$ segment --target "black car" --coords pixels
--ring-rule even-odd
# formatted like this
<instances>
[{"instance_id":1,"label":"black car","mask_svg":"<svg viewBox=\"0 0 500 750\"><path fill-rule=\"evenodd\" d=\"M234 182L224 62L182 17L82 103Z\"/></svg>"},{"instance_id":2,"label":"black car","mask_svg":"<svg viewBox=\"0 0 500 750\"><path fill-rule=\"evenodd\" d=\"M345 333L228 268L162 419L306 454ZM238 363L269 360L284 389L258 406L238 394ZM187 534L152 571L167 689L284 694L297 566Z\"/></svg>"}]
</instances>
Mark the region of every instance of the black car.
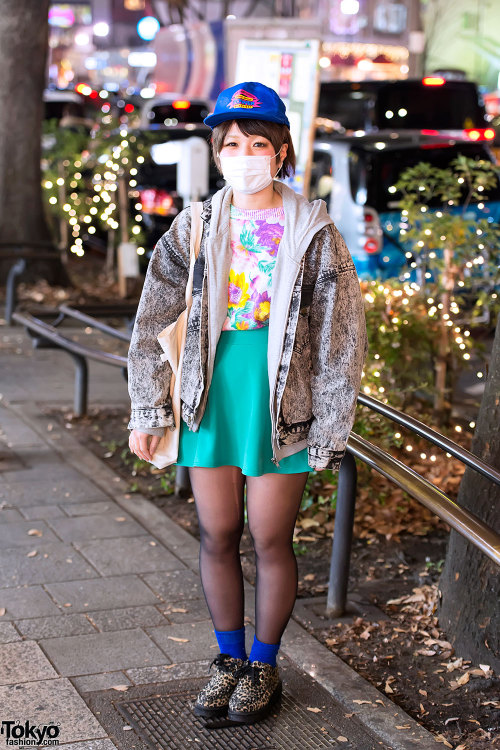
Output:
<instances>
[{"instance_id":1,"label":"black car","mask_svg":"<svg viewBox=\"0 0 500 750\"><path fill-rule=\"evenodd\" d=\"M138 194L133 203L140 202L142 207L140 211L143 218L142 224L145 232L145 243L146 251L143 257L149 259L155 244L164 232L168 230L174 218L183 209L183 201L177 190L177 164L158 164L154 159L151 152L151 147L155 142L160 143L183 140L195 136L203 138L208 141L210 132L208 128L204 127L187 130L183 128L173 128L152 133L148 131L147 140L147 154L143 163L138 166L135 191ZM226 184L210 158L209 175L209 189L207 195L201 196L202 200L212 195ZM141 139L141 131L134 131L137 138Z\"/></svg>"},{"instance_id":2,"label":"black car","mask_svg":"<svg viewBox=\"0 0 500 750\"><path fill-rule=\"evenodd\" d=\"M450 131L479 129L485 131L489 126L483 101L475 83L463 80L449 80L437 74L421 78L390 81L330 82L321 83L318 110L319 125L322 129L342 133L359 131L370 132L385 130L418 130Z\"/></svg>"}]
</instances>

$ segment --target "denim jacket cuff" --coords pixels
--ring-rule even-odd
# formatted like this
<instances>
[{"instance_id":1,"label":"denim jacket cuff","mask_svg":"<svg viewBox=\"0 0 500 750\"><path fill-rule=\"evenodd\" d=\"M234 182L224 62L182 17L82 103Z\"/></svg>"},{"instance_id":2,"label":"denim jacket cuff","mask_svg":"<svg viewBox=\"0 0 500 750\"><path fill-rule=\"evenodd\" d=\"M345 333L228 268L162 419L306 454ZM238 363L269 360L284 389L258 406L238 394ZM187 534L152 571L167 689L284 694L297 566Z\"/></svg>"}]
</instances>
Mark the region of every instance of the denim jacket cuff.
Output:
<instances>
[{"instance_id":1,"label":"denim jacket cuff","mask_svg":"<svg viewBox=\"0 0 500 750\"><path fill-rule=\"evenodd\" d=\"M170 404L166 404L162 406L147 408L132 408L130 420L127 426L129 430L145 428L143 429L164 427L173 428L175 425L174 415Z\"/></svg>"},{"instance_id":2,"label":"denim jacket cuff","mask_svg":"<svg viewBox=\"0 0 500 750\"><path fill-rule=\"evenodd\" d=\"M327 469L338 471L343 458L345 454L345 449L341 451L336 451L332 449L328 448L313 446L308 446L308 463L314 470L319 471Z\"/></svg>"}]
</instances>

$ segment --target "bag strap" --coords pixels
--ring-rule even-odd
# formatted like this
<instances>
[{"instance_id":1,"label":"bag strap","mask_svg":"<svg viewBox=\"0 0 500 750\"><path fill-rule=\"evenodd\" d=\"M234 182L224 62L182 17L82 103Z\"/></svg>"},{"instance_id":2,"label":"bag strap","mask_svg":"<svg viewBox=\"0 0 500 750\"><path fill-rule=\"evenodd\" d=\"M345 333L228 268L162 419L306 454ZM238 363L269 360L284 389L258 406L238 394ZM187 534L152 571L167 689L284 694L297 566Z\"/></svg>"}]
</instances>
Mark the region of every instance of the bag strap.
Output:
<instances>
[{"instance_id":1,"label":"bag strap","mask_svg":"<svg viewBox=\"0 0 500 750\"><path fill-rule=\"evenodd\" d=\"M199 253L201 241L202 227L202 222L201 215L203 207L203 202L191 202L191 220L190 243L190 265L188 281L186 287L186 292L185 297L186 303L186 307L190 307L192 300L192 292L194 269L194 265Z\"/></svg>"},{"instance_id":2,"label":"bag strap","mask_svg":"<svg viewBox=\"0 0 500 750\"><path fill-rule=\"evenodd\" d=\"M190 239L192 250L194 250L195 258L196 260L199 254L202 232L202 223L201 215L203 208L203 202L193 202L191 205L191 235Z\"/></svg>"}]
</instances>

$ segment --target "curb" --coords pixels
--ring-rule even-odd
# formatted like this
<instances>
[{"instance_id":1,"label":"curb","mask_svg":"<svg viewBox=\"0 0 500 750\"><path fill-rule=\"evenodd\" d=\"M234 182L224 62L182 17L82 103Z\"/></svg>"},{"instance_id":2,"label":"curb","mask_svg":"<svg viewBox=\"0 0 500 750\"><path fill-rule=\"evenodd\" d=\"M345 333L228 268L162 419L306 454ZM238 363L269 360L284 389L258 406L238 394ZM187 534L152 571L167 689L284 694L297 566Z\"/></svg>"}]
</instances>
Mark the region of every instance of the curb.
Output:
<instances>
[{"instance_id":1,"label":"curb","mask_svg":"<svg viewBox=\"0 0 500 750\"><path fill-rule=\"evenodd\" d=\"M307 673L333 697L348 712L354 714L378 740L390 746L392 750L435 750L440 746L435 737L311 635L292 615L281 641L281 650L297 668ZM41 412L42 407L51 407L50 403L14 404L3 396L1 403L23 421L72 467L91 481L140 523L153 536L166 546L194 572L198 572L199 542L146 498L138 493L127 493L124 488L125 482L71 434L57 427L49 433L44 427L52 420ZM245 580L246 614L253 624L254 587Z\"/></svg>"}]
</instances>

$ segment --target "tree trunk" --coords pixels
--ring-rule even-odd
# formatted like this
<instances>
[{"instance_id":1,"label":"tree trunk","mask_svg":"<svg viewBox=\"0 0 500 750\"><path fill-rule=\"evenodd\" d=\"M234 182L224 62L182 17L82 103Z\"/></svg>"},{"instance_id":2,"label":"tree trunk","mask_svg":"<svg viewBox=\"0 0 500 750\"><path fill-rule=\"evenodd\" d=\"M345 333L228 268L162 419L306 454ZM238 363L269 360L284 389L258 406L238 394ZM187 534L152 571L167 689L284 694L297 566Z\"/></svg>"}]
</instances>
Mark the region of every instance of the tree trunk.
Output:
<instances>
[{"instance_id":1,"label":"tree trunk","mask_svg":"<svg viewBox=\"0 0 500 750\"><path fill-rule=\"evenodd\" d=\"M5 256L23 251L47 252L51 250L51 239L43 208L40 165L41 151L41 130L43 115L43 95L48 45L48 18L49 0L2 0L0 19L0 270L0 283L4 283L9 269L16 260ZM42 260L28 261L28 271L22 277L22 281L32 281L42 276L52 283L71 284L54 245L54 252L58 262L49 262Z\"/></svg>"},{"instance_id":2,"label":"tree trunk","mask_svg":"<svg viewBox=\"0 0 500 750\"><path fill-rule=\"evenodd\" d=\"M452 530L440 584L442 598L439 613L439 621L455 648L456 654L477 663L487 664L500 674L500 578L498 566L485 555L456 532ZM500 319L499 315L491 357L488 378L482 400L472 448L472 452L496 469L500 469ZM458 504L472 511L497 532L500 526L500 487L467 467L459 489Z\"/></svg>"}]
</instances>

